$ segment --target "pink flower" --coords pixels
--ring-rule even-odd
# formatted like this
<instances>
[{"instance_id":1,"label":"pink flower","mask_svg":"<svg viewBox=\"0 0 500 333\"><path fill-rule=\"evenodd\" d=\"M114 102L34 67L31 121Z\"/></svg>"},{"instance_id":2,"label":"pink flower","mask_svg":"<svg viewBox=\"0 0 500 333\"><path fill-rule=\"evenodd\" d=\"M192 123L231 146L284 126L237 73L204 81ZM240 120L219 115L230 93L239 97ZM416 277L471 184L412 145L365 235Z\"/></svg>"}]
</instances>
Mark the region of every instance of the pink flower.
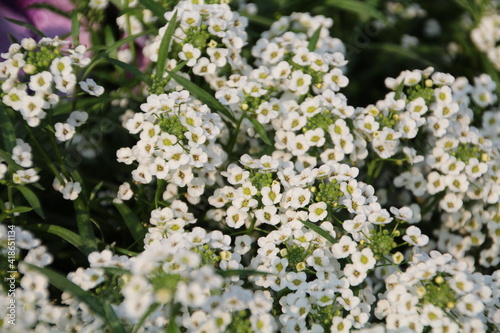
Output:
<instances>
[{"instance_id":1,"label":"pink flower","mask_svg":"<svg viewBox=\"0 0 500 333\"><path fill-rule=\"evenodd\" d=\"M8 37L9 32L19 42L22 38L31 37L37 37L30 30L5 20L4 17L12 18L21 21L28 22L44 33L48 37L62 36L71 32L71 19L53 12L47 9L35 8L28 8L30 5L40 3L51 5L67 13L71 13L74 8L73 3L69 0L18 0L16 1L0 1L0 11L3 15L0 18L0 31L3 31L0 35L0 51L3 52L7 51L11 43ZM90 42L89 33L82 30L80 32L80 43L89 47Z\"/></svg>"}]
</instances>

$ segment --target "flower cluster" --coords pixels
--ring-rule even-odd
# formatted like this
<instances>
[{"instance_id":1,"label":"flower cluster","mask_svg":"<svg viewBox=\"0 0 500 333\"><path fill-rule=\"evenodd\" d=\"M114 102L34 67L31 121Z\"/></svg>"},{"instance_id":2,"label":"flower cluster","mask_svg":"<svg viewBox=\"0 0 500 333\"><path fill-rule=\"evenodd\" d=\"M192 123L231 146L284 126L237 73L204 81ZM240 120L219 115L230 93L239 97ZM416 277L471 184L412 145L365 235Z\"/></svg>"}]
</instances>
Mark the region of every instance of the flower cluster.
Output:
<instances>
[{"instance_id":1,"label":"flower cluster","mask_svg":"<svg viewBox=\"0 0 500 333\"><path fill-rule=\"evenodd\" d=\"M131 148L121 148L117 153L118 161L127 164L137 162L138 166L132 173L135 182L146 184L151 182L153 177L162 180L168 180L173 186L182 187L188 187L188 197L194 204L203 193L205 185L213 176L217 167L221 165L227 156L219 144L215 142L221 131L223 124L220 116L212 112L205 104L201 104L192 98L186 90L158 95L151 95L147 98L147 102L141 105L142 112L138 112L126 122L126 127L131 134L138 134L140 138L136 145Z\"/></svg>"},{"instance_id":2,"label":"flower cluster","mask_svg":"<svg viewBox=\"0 0 500 333\"><path fill-rule=\"evenodd\" d=\"M486 54L488 58L497 70L500 70L500 47L498 47L498 43L500 40L500 15L495 13L491 13L482 17L477 27L474 28L471 32L471 38L474 43L478 49Z\"/></svg>"},{"instance_id":3,"label":"flower cluster","mask_svg":"<svg viewBox=\"0 0 500 333\"><path fill-rule=\"evenodd\" d=\"M375 313L379 319L385 319L387 332L400 332L405 329L415 332L421 332L428 328L438 331L451 332L465 331L486 332L488 328L494 330L498 326L500 278L497 271L495 275L472 274L468 271L467 266L459 263L448 254L442 254L433 250L429 255L422 253L415 254L409 266L405 271L392 274L386 280L387 289L381 300L377 302Z\"/></svg>"},{"instance_id":4,"label":"flower cluster","mask_svg":"<svg viewBox=\"0 0 500 333\"><path fill-rule=\"evenodd\" d=\"M499 154L498 146L494 144L498 139L491 127L495 125L496 112L485 112L481 122L474 118L478 110L484 110L497 100L494 90L496 85L487 74L475 78L473 86L464 78L455 78L449 74L415 71L402 73L397 79L387 79L387 85L394 89L402 88L400 99L394 100L394 92L389 94L393 105L398 104L399 111L392 108L384 108L388 98L367 110L382 111L389 116L389 127L384 127L384 131L390 131L390 126L395 128L391 139L378 146L378 137L372 138L372 146L381 157L388 158L403 150L407 160L411 165L410 170L401 172L394 180L394 185L409 190L414 196L425 198L428 207L421 207L426 210L433 209L432 201L437 200L437 208L443 211L438 248L445 249L458 258L463 258L472 247L482 246L488 237L492 240L491 247L483 249L479 258L481 266L492 267L498 264L499 238L496 232L498 227L483 217L467 221L481 206L481 216L488 212L483 208L491 205L491 211L495 211L500 193L500 184L498 180ZM421 155L409 144L413 138L421 141L420 145L429 145L434 148L426 150L419 148ZM444 231L460 232L461 236Z\"/></svg>"},{"instance_id":5,"label":"flower cluster","mask_svg":"<svg viewBox=\"0 0 500 333\"><path fill-rule=\"evenodd\" d=\"M3 104L20 113L29 126L34 127L39 126L42 120L46 118L47 112L58 104L63 95L69 96L73 94L77 83L77 69L87 66L90 62L90 58L85 57L86 48L83 44L73 48L67 48L67 42L58 39L42 38L38 43L31 38L25 38L18 44L12 44L8 52L1 55L5 61L0 63L0 79L2 83L0 95ZM98 96L103 93L103 88L99 86L91 79L79 82L81 89L91 95ZM74 125L67 123L62 123L55 129L59 136L66 141L75 130Z\"/></svg>"},{"instance_id":6,"label":"flower cluster","mask_svg":"<svg viewBox=\"0 0 500 333\"><path fill-rule=\"evenodd\" d=\"M16 290L7 292L10 288L5 289L6 284L2 283L0 287L0 303L5 310L12 301L12 297L15 297L15 308L23 314L17 318L15 329L21 331L30 331L32 327L38 326L40 330L45 329L51 324L66 322L70 314L70 309L66 307L52 304L49 290L49 281L47 277L26 267L25 263L40 267L50 266L54 258L47 251L46 246L42 245L40 239L34 237L32 233L19 227L9 229L4 225L0 225L0 255L3 259L0 268L2 275L10 285L16 285ZM8 330L13 328L5 316L0 322L1 330ZM7 232L12 231L15 235L15 243ZM13 261L6 261L8 252ZM15 257L11 256L11 252L15 252Z\"/></svg>"},{"instance_id":7,"label":"flower cluster","mask_svg":"<svg viewBox=\"0 0 500 333\"><path fill-rule=\"evenodd\" d=\"M165 13L165 17L168 21L166 25L160 29L158 35L145 46L144 51L145 56L155 63L158 59L159 51L163 38L172 19L176 14L176 28L171 40L171 50L176 56L165 65L172 70L181 61L191 68L193 74L203 76L214 75L216 71L229 65L230 68L242 68L245 64L240 54L242 47L246 44L247 36L245 30L247 23L246 18L231 10L227 3L213 3L201 4L197 1L183 0L178 3L173 10Z\"/></svg>"},{"instance_id":8,"label":"flower cluster","mask_svg":"<svg viewBox=\"0 0 500 333\"><path fill-rule=\"evenodd\" d=\"M0 64L0 120L6 124L0 142L1 221L58 236L81 252L71 267L54 266L62 275L47 267L54 259L33 235L17 226L15 260L20 263L15 283L16 304L22 314L14 331L57 332L286 332L495 332L500 324L500 138L496 76L483 74L469 80L429 68L402 71L399 76L384 80L389 91L358 107L343 92L354 87L356 60L348 66L346 44L331 35L333 20L325 16L287 12L260 34L248 22L266 23L252 5L240 0L240 12L233 11L226 0L121 1L93 0L82 3L84 19L75 14L72 21L93 26L99 17L119 15L103 24L106 47L95 45L94 61L87 57L86 46L71 47L57 38L25 39L11 47ZM425 18L431 5L389 2L378 7L388 9L388 26L397 27L399 19ZM496 52L495 22L484 19L472 36L487 52ZM122 86L116 75L96 76L117 90L99 99L105 89L86 76L87 72L114 69L131 83ZM109 160L100 171L85 167L103 151L130 167L120 171ZM38 190L49 192L51 187L66 200L60 216L49 209L54 197L38 197ZM439 36L442 24L428 16L424 36ZM37 215L66 220L70 213L77 216L75 225L37 220ZM5 256L8 230L0 224L0 253ZM70 148L86 159L84 168L70 161ZM371 8L370 2L357 2L345 7L354 11ZM95 128L98 108L111 110ZM402 39L408 47L424 41L408 35ZM127 131L112 132L117 119ZM84 155L85 144L101 147ZM54 295L49 283L63 291L60 297ZM13 330L6 321L0 320L2 330ZM12 301L2 293L0 306ZM151 64L143 67L140 51ZM383 23L376 20L372 27L381 30ZM52 187L45 174L55 176ZM123 33L128 39L114 42Z\"/></svg>"}]
</instances>

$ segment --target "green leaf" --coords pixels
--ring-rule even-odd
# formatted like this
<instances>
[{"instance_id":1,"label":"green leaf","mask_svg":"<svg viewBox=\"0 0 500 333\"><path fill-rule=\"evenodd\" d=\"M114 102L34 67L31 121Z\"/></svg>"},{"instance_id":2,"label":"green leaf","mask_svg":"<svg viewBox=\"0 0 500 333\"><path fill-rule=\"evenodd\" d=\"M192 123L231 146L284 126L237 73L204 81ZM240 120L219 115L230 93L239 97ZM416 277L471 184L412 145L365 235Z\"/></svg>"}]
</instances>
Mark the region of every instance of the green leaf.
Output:
<instances>
[{"instance_id":1,"label":"green leaf","mask_svg":"<svg viewBox=\"0 0 500 333\"><path fill-rule=\"evenodd\" d=\"M381 21L386 22L386 17L377 9L373 6L369 4L362 1L350 0L327 0L326 4L336 8L357 14L361 16L365 16L372 17Z\"/></svg>"},{"instance_id":2,"label":"green leaf","mask_svg":"<svg viewBox=\"0 0 500 333\"><path fill-rule=\"evenodd\" d=\"M97 251L97 247L95 235L89 213L88 209L82 197L82 193L73 203L75 209L77 224L80 236L82 239L82 251L87 255L92 252Z\"/></svg>"},{"instance_id":3,"label":"green leaf","mask_svg":"<svg viewBox=\"0 0 500 333\"><path fill-rule=\"evenodd\" d=\"M132 65L128 64L117 59L111 58L105 55L103 55L104 60L123 69L133 75L145 82L149 81L149 78L143 74L140 70Z\"/></svg>"},{"instance_id":4,"label":"green leaf","mask_svg":"<svg viewBox=\"0 0 500 333\"><path fill-rule=\"evenodd\" d=\"M146 234L146 230L142 225L139 219L131 209L126 205L122 203L114 203L114 205L117 209L122 217L126 225L129 230L135 241L139 241L139 242L143 241Z\"/></svg>"},{"instance_id":5,"label":"green leaf","mask_svg":"<svg viewBox=\"0 0 500 333\"><path fill-rule=\"evenodd\" d=\"M323 229L319 226L315 224L308 221L301 221L304 225L317 233L321 236L328 240L329 242L333 244L337 243L337 240L325 230Z\"/></svg>"},{"instance_id":6,"label":"green leaf","mask_svg":"<svg viewBox=\"0 0 500 333\"><path fill-rule=\"evenodd\" d=\"M177 24L177 10L176 10L167 26L167 28L161 41L158 56L156 70L156 81L159 82L162 80L165 69L165 65L167 60L169 50L172 37L175 31Z\"/></svg>"},{"instance_id":7,"label":"green leaf","mask_svg":"<svg viewBox=\"0 0 500 333\"><path fill-rule=\"evenodd\" d=\"M247 117L251 122L253 124L254 128L257 132L259 135L267 145L273 145L267 134L267 133L262 124L256 119L252 117Z\"/></svg>"},{"instance_id":8,"label":"green leaf","mask_svg":"<svg viewBox=\"0 0 500 333\"><path fill-rule=\"evenodd\" d=\"M102 304L101 300L94 296L60 274L49 269L35 266L27 263L23 264L28 266L30 270L33 270L47 277L49 282L58 289L69 293L82 302L86 304L91 312L103 319L111 330L110 332L125 333L125 331L113 308L107 303Z\"/></svg>"},{"instance_id":9,"label":"green leaf","mask_svg":"<svg viewBox=\"0 0 500 333\"><path fill-rule=\"evenodd\" d=\"M60 226L43 223L38 224L29 224L23 227L30 230L31 230L44 232L55 235L61 238L75 247L85 254L85 252L81 250L83 243L81 237L75 233L65 228Z\"/></svg>"},{"instance_id":10,"label":"green leaf","mask_svg":"<svg viewBox=\"0 0 500 333\"><path fill-rule=\"evenodd\" d=\"M155 303L151 305L150 306L146 312L135 326L132 332L133 333L137 333L142 326L146 320L160 305L159 303Z\"/></svg>"},{"instance_id":11,"label":"green leaf","mask_svg":"<svg viewBox=\"0 0 500 333\"><path fill-rule=\"evenodd\" d=\"M100 189L104 183L104 181L102 181L96 185L91 192L89 199L89 201L92 201L95 197L97 193Z\"/></svg>"},{"instance_id":12,"label":"green leaf","mask_svg":"<svg viewBox=\"0 0 500 333\"><path fill-rule=\"evenodd\" d=\"M33 210L33 208L25 206L17 206L12 209L9 210L10 213L24 213L29 212Z\"/></svg>"},{"instance_id":13,"label":"green leaf","mask_svg":"<svg viewBox=\"0 0 500 333\"><path fill-rule=\"evenodd\" d=\"M171 71L167 71L172 78L179 84L187 90L194 96L208 106L210 109L219 111L221 113L229 119L234 123L236 123L235 117L216 99L209 93L189 80Z\"/></svg>"},{"instance_id":14,"label":"green leaf","mask_svg":"<svg viewBox=\"0 0 500 333\"><path fill-rule=\"evenodd\" d=\"M75 10L74 9L71 15L72 24L71 29L71 34L73 41L73 43L75 46L79 44L79 43L80 23L78 17L78 12Z\"/></svg>"},{"instance_id":15,"label":"green leaf","mask_svg":"<svg viewBox=\"0 0 500 333\"><path fill-rule=\"evenodd\" d=\"M109 327L111 328L111 332L118 333L126 333L125 329L124 329L120 320L112 307L108 302L104 302L103 304L104 312L105 312Z\"/></svg>"},{"instance_id":16,"label":"green leaf","mask_svg":"<svg viewBox=\"0 0 500 333\"><path fill-rule=\"evenodd\" d=\"M166 22L165 17L164 19L165 10L159 3L152 0L139 0L139 4L140 2L144 7L152 12L158 19L159 24L164 25Z\"/></svg>"},{"instance_id":17,"label":"green leaf","mask_svg":"<svg viewBox=\"0 0 500 333\"><path fill-rule=\"evenodd\" d=\"M236 269L234 270L225 270L227 271L221 270L217 270L216 273L224 277L238 276L243 277L253 276L260 275L273 275L273 273L255 270L250 270Z\"/></svg>"},{"instance_id":18,"label":"green leaf","mask_svg":"<svg viewBox=\"0 0 500 333\"><path fill-rule=\"evenodd\" d=\"M310 38L309 41L308 45L308 49L311 53L312 52L316 49L317 43L319 39L322 28L322 26L319 26Z\"/></svg>"},{"instance_id":19,"label":"green leaf","mask_svg":"<svg viewBox=\"0 0 500 333\"><path fill-rule=\"evenodd\" d=\"M31 24L23 21L21 21L11 18L4 17L6 20L17 25L25 27L29 29L34 32L34 33L40 37L46 37L44 33Z\"/></svg>"},{"instance_id":20,"label":"green leaf","mask_svg":"<svg viewBox=\"0 0 500 333\"><path fill-rule=\"evenodd\" d=\"M71 17L70 14L53 5L45 3L34 3L26 7L28 9L45 9L64 17L69 18Z\"/></svg>"},{"instance_id":21,"label":"green leaf","mask_svg":"<svg viewBox=\"0 0 500 333\"><path fill-rule=\"evenodd\" d=\"M136 39L141 36L154 32L153 28L124 38L117 41L113 44L109 46L95 46L89 49L91 51L101 51L100 56L95 56L88 66L81 73L79 77L80 80L86 77L91 72L93 68L101 62L104 61L103 56L109 54L113 51L117 49L121 46L126 44Z\"/></svg>"},{"instance_id":22,"label":"green leaf","mask_svg":"<svg viewBox=\"0 0 500 333\"><path fill-rule=\"evenodd\" d=\"M104 270L105 272L110 274L119 275L129 274L132 273L128 270L123 268L115 267L99 267L99 268Z\"/></svg>"},{"instance_id":23,"label":"green leaf","mask_svg":"<svg viewBox=\"0 0 500 333\"><path fill-rule=\"evenodd\" d=\"M4 145L5 151L12 152L12 151L16 144L16 137L13 125L9 116L7 109L0 105L0 119L1 129Z\"/></svg>"},{"instance_id":24,"label":"green leaf","mask_svg":"<svg viewBox=\"0 0 500 333\"><path fill-rule=\"evenodd\" d=\"M176 303L171 305L170 318L168 325L168 328L166 329L166 333L179 333L180 331L176 323L175 319L179 313L181 307L180 303Z\"/></svg>"},{"instance_id":25,"label":"green leaf","mask_svg":"<svg viewBox=\"0 0 500 333\"><path fill-rule=\"evenodd\" d=\"M23 169L18 165L14 161L11 156L12 156L12 154L0 149L0 159L1 159L7 163L9 167L16 171Z\"/></svg>"},{"instance_id":26,"label":"green leaf","mask_svg":"<svg viewBox=\"0 0 500 333\"><path fill-rule=\"evenodd\" d=\"M25 186L19 185L20 186L15 186L21 193L28 202L30 205L41 218L45 219L45 217L39 200L35 193Z\"/></svg>"}]
</instances>

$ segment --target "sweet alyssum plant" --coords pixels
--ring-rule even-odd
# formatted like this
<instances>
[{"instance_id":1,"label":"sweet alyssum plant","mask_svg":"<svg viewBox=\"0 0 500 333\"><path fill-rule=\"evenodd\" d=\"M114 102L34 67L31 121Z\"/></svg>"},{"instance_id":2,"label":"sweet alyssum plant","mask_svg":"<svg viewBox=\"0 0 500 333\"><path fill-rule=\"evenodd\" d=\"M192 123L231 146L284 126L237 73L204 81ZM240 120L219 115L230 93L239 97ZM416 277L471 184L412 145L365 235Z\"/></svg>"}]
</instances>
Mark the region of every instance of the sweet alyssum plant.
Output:
<instances>
[{"instance_id":1,"label":"sweet alyssum plant","mask_svg":"<svg viewBox=\"0 0 500 333\"><path fill-rule=\"evenodd\" d=\"M156 19L166 21L156 34L146 35L143 53L150 61L145 75L135 67L102 52L88 58L85 47L45 37L38 42L27 38L12 46L0 64L2 135L0 178L6 202L0 201L1 217L10 226L0 225L0 247L8 254L8 231L14 226L19 274L15 276L15 301L19 314L15 326L3 319L1 326L8 331L63 332L350 332L495 331L500 323L499 222L499 141L496 83L486 74L469 80L430 69L404 71L396 78L386 78L386 87L391 90L382 100L364 107L353 107L341 92L349 83L345 44L329 35L333 20L300 12L280 19L245 53L247 19L222 2L181 1ZM128 132L130 145L116 148L116 172L126 176L121 184L98 184L90 191L90 175L67 157L78 132L93 115L79 108L107 96L113 105L125 104L129 109L121 115L122 131ZM46 222L32 223L35 214L46 216L37 192L53 190L41 185L47 183L65 199L72 202L77 226L63 227ZM141 85L122 101L124 91L105 92L92 70L102 59L141 78ZM36 234L43 231L64 239L85 255L85 263L70 268L66 277L47 266L58 264ZM97 203L104 212L118 212L127 228L128 244L107 243L90 212ZM110 46L115 50L137 37L131 36ZM1 304L8 304L12 297L5 293L0 296ZM149 13L143 21L156 21ZM130 29L134 15L124 24Z\"/></svg>"}]
</instances>

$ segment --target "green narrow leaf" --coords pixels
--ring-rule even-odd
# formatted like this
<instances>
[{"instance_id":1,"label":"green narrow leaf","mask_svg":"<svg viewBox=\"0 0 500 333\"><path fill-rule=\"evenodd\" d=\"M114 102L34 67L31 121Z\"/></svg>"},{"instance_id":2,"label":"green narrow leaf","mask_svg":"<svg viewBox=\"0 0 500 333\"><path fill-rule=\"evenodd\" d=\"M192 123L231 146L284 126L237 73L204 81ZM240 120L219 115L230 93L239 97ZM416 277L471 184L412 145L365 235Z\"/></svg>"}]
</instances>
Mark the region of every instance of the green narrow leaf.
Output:
<instances>
[{"instance_id":1,"label":"green narrow leaf","mask_svg":"<svg viewBox=\"0 0 500 333\"><path fill-rule=\"evenodd\" d=\"M104 270L107 273L117 275L131 274L130 270L124 269L125 268L113 267L99 267L99 268Z\"/></svg>"},{"instance_id":2,"label":"green narrow leaf","mask_svg":"<svg viewBox=\"0 0 500 333\"><path fill-rule=\"evenodd\" d=\"M168 328L166 329L166 333L179 333L180 331L176 323L175 319L179 313L181 307L180 303L176 303L171 305L170 318L168 325Z\"/></svg>"},{"instance_id":3,"label":"green narrow leaf","mask_svg":"<svg viewBox=\"0 0 500 333\"><path fill-rule=\"evenodd\" d=\"M104 311L106 315L106 318L110 327L112 332L117 333L126 333L126 332L114 310L110 304L111 303L105 302L103 304Z\"/></svg>"},{"instance_id":4,"label":"green narrow leaf","mask_svg":"<svg viewBox=\"0 0 500 333\"><path fill-rule=\"evenodd\" d=\"M82 251L87 255L92 252L97 251L97 247L95 235L89 213L81 194L74 202L74 205L79 233L82 240Z\"/></svg>"},{"instance_id":5,"label":"green narrow leaf","mask_svg":"<svg viewBox=\"0 0 500 333\"><path fill-rule=\"evenodd\" d=\"M8 164L8 166L14 170L15 171L21 170L22 168L18 165L14 161L11 156L12 156L12 154L0 149L0 159L1 159Z\"/></svg>"},{"instance_id":6,"label":"green narrow leaf","mask_svg":"<svg viewBox=\"0 0 500 333\"><path fill-rule=\"evenodd\" d=\"M172 37L175 31L177 24L177 9L173 14L172 18L168 24L167 28L161 41L158 56L156 70L156 79L158 83L162 80L165 69L165 65L167 60L169 50Z\"/></svg>"},{"instance_id":7,"label":"green narrow leaf","mask_svg":"<svg viewBox=\"0 0 500 333\"><path fill-rule=\"evenodd\" d=\"M315 224L308 221L302 221L301 219L301 221L304 225L317 233L321 236L328 240L329 242L333 244L337 243L337 240L325 230L323 229L319 226Z\"/></svg>"},{"instance_id":8,"label":"green narrow leaf","mask_svg":"<svg viewBox=\"0 0 500 333\"><path fill-rule=\"evenodd\" d=\"M132 332L133 333L137 333L142 326L146 320L160 305L159 303L153 303L139 321L135 326Z\"/></svg>"},{"instance_id":9,"label":"green narrow leaf","mask_svg":"<svg viewBox=\"0 0 500 333\"><path fill-rule=\"evenodd\" d=\"M29 212L33 210L33 208L26 206L17 206L15 207L8 212L13 213L24 213Z\"/></svg>"},{"instance_id":10,"label":"green narrow leaf","mask_svg":"<svg viewBox=\"0 0 500 333\"><path fill-rule=\"evenodd\" d=\"M221 270L217 270L216 273L224 277L228 277L237 276L244 277L260 275L274 275L273 273L255 270L233 269L235 270L225 270L227 271Z\"/></svg>"},{"instance_id":11,"label":"green narrow leaf","mask_svg":"<svg viewBox=\"0 0 500 333\"><path fill-rule=\"evenodd\" d=\"M340 9L357 14L361 16L368 16L380 20L384 22L386 21L386 17L377 9L373 6L367 3L361 1L349 0L327 0L326 4L336 8Z\"/></svg>"},{"instance_id":12,"label":"green narrow leaf","mask_svg":"<svg viewBox=\"0 0 500 333\"><path fill-rule=\"evenodd\" d=\"M235 117L216 99L209 93L189 80L171 71L167 71L172 78L179 84L181 85L193 95L205 104L210 108L218 111L228 118L234 123L236 123Z\"/></svg>"},{"instance_id":13,"label":"green narrow leaf","mask_svg":"<svg viewBox=\"0 0 500 333\"><path fill-rule=\"evenodd\" d=\"M317 43L319 39L322 28L322 26L319 26L313 34L310 39L308 45L308 49L311 53L312 52L316 49Z\"/></svg>"},{"instance_id":14,"label":"green narrow leaf","mask_svg":"<svg viewBox=\"0 0 500 333\"><path fill-rule=\"evenodd\" d=\"M64 17L69 18L71 17L70 14L62 10L55 6L45 3L34 3L26 7L28 9L45 9Z\"/></svg>"},{"instance_id":15,"label":"green narrow leaf","mask_svg":"<svg viewBox=\"0 0 500 333\"><path fill-rule=\"evenodd\" d=\"M97 193L100 189L104 183L102 180L101 182L96 185L93 189L90 194L89 201L92 201L95 197Z\"/></svg>"},{"instance_id":16,"label":"green narrow leaf","mask_svg":"<svg viewBox=\"0 0 500 333\"><path fill-rule=\"evenodd\" d=\"M85 254L81 249L83 244L80 236L73 232L65 228L60 226L43 223L37 224L29 224L24 227L27 229L36 231L40 231L55 235L61 238L75 247Z\"/></svg>"},{"instance_id":17,"label":"green narrow leaf","mask_svg":"<svg viewBox=\"0 0 500 333\"><path fill-rule=\"evenodd\" d=\"M69 293L87 305L90 310L97 316L101 317L105 321L112 332L124 333L125 331L121 323L117 317L116 314L110 305L106 303L103 305L99 299L83 289L62 275L49 269L35 266L27 263L23 263L31 269L47 277L49 282L58 289Z\"/></svg>"},{"instance_id":18,"label":"green narrow leaf","mask_svg":"<svg viewBox=\"0 0 500 333\"><path fill-rule=\"evenodd\" d=\"M39 200L35 193L25 186L20 185L18 186L14 186L18 189L34 210L41 218L45 219L45 217Z\"/></svg>"},{"instance_id":19,"label":"green narrow leaf","mask_svg":"<svg viewBox=\"0 0 500 333\"><path fill-rule=\"evenodd\" d=\"M252 123L254 127L254 128L262 139L266 144L271 146L273 145L267 134L267 133L262 124L256 119L252 117L247 117Z\"/></svg>"},{"instance_id":20,"label":"green narrow leaf","mask_svg":"<svg viewBox=\"0 0 500 333\"><path fill-rule=\"evenodd\" d=\"M74 46L79 45L80 21L79 23L78 14L79 13L75 10L74 9L71 15L72 24L71 29L71 34L73 41Z\"/></svg>"},{"instance_id":21,"label":"green narrow leaf","mask_svg":"<svg viewBox=\"0 0 500 333\"><path fill-rule=\"evenodd\" d=\"M149 10L158 18L158 22L163 26L166 22L165 17L164 19L165 10L159 3L152 0L139 0L139 4L140 2L145 8Z\"/></svg>"},{"instance_id":22,"label":"green narrow leaf","mask_svg":"<svg viewBox=\"0 0 500 333\"><path fill-rule=\"evenodd\" d=\"M111 58L105 55L103 56L102 56L105 60L106 61L123 69L129 73L139 78L143 81L147 82L148 78L137 68L132 65L128 64L117 59Z\"/></svg>"},{"instance_id":23,"label":"green narrow leaf","mask_svg":"<svg viewBox=\"0 0 500 333\"><path fill-rule=\"evenodd\" d=\"M81 72L79 79L85 78L91 71L94 67L104 60L102 55L109 54L114 50L115 50L121 46L126 44L132 41L141 36L154 32L153 28L121 39L113 44L109 46L95 46L89 49L91 51L101 51L101 56L95 56L88 66Z\"/></svg>"},{"instance_id":24,"label":"green narrow leaf","mask_svg":"<svg viewBox=\"0 0 500 333\"><path fill-rule=\"evenodd\" d=\"M16 137L13 124L12 123L7 110L2 106L0 106L0 119L1 129L4 146L5 151L12 152L12 151L16 144Z\"/></svg>"},{"instance_id":25,"label":"green narrow leaf","mask_svg":"<svg viewBox=\"0 0 500 333\"><path fill-rule=\"evenodd\" d=\"M403 80L403 82L401 82L399 86L397 88L395 92L395 97L393 98L397 99L400 99L402 93L405 85Z\"/></svg>"},{"instance_id":26,"label":"green narrow leaf","mask_svg":"<svg viewBox=\"0 0 500 333\"><path fill-rule=\"evenodd\" d=\"M23 21L21 21L11 18L4 17L6 20L17 25L25 27L29 29L34 32L34 33L40 37L46 37L44 33L31 24Z\"/></svg>"},{"instance_id":27,"label":"green narrow leaf","mask_svg":"<svg viewBox=\"0 0 500 333\"><path fill-rule=\"evenodd\" d=\"M122 203L114 203L114 205L117 209L122 217L126 225L133 237L135 241L142 242L146 234L146 230L142 225L139 219L131 209L126 205Z\"/></svg>"}]
</instances>

